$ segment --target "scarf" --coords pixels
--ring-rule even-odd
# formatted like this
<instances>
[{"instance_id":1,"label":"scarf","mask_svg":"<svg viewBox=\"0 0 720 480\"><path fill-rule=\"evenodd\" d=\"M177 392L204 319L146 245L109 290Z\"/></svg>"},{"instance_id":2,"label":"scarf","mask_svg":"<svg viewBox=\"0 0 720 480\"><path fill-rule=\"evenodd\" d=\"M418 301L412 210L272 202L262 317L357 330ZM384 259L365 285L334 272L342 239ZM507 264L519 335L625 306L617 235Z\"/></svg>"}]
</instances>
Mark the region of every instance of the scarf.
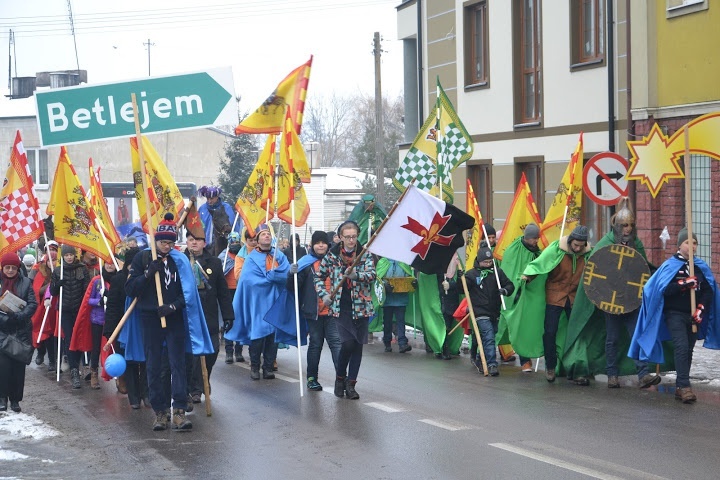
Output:
<instances>
[{"instance_id":1,"label":"scarf","mask_svg":"<svg viewBox=\"0 0 720 480\"><path fill-rule=\"evenodd\" d=\"M13 277L7 277L4 273L0 274L0 278L2 279L2 288L0 294L4 294L6 291L10 291L14 296L16 293L16 284L20 276L20 272L18 268L17 274Z\"/></svg>"}]
</instances>

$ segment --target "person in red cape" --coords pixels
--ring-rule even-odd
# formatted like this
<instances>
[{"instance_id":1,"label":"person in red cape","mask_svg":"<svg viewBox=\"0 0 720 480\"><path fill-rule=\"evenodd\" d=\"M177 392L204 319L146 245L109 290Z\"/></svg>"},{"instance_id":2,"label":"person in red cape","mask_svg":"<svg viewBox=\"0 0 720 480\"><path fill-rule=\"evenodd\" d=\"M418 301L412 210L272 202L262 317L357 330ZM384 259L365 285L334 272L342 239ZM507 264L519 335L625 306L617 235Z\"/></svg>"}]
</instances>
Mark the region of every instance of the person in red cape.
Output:
<instances>
[{"instance_id":1,"label":"person in red cape","mask_svg":"<svg viewBox=\"0 0 720 480\"><path fill-rule=\"evenodd\" d=\"M90 359L91 375L90 380L92 389L100 389L98 374L99 361L102 344L102 334L105 321L105 302L111 279L117 274L116 269L112 263L104 263L102 271L102 280L99 274L92 278L86 290L76 319L70 344L70 351L90 352Z\"/></svg>"},{"instance_id":2,"label":"person in red cape","mask_svg":"<svg viewBox=\"0 0 720 480\"><path fill-rule=\"evenodd\" d=\"M43 365L46 353L48 355L49 371L55 371L54 358L56 357L55 344L51 341L46 341L51 337L56 326L56 309L50 306L50 300L47 308L43 300L51 279L53 266L57 263L58 245L53 239L47 242L48 254L44 254L28 273L28 277L32 282L33 291L38 302L38 306L32 318L32 344L38 351L34 362L38 365ZM45 312L48 308L52 308L46 319ZM44 317L46 321L44 326L42 325ZM41 326L44 330L40 333Z\"/></svg>"}]
</instances>

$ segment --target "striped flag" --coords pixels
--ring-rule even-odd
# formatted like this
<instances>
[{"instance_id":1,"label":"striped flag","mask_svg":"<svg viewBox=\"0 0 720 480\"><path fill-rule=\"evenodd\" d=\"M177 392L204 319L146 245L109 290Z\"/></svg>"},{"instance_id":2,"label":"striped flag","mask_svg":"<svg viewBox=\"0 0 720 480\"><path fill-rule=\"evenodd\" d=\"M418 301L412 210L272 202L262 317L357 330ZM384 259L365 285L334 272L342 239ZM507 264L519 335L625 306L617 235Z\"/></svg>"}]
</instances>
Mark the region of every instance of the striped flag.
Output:
<instances>
[{"instance_id":1,"label":"striped flag","mask_svg":"<svg viewBox=\"0 0 720 480\"><path fill-rule=\"evenodd\" d=\"M122 241L117 232L110 216L102 189L100 178L100 168L94 171L93 161L91 157L89 160L89 171L90 177L89 196L88 200L100 223L102 231L111 247L113 248L120 244Z\"/></svg>"},{"instance_id":2,"label":"striped flag","mask_svg":"<svg viewBox=\"0 0 720 480\"><path fill-rule=\"evenodd\" d=\"M240 215L248 231L254 235L254 231L258 226L266 221L266 215L268 221L274 217L274 212L270 207L273 197L273 189L276 135L269 135L264 148L260 155L256 164L236 202L235 209Z\"/></svg>"},{"instance_id":3,"label":"striped flag","mask_svg":"<svg viewBox=\"0 0 720 480\"><path fill-rule=\"evenodd\" d=\"M480 241L483 235L482 231L483 221L470 179L467 179L466 212L475 219L475 223L467 240L466 245L466 265L468 269L473 266L480 245Z\"/></svg>"}]
</instances>

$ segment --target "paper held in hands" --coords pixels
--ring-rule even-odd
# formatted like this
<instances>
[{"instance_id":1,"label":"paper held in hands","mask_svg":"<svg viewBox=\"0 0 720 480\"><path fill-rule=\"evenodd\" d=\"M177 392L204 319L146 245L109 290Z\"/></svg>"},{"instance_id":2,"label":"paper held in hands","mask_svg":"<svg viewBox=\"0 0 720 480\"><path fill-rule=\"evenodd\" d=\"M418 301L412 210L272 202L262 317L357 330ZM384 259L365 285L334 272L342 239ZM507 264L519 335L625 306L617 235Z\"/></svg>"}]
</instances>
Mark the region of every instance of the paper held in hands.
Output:
<instances>
[{"instance_id":1,"label":"paper held in hands","mask_svg":"<svg viewBox=\"0 0 720 480\"><path fill-rule=\"evenodd\" d=\"M5 291L0 298L0 310L7 312L12 312L17 313L24 309L26 305L26 302L9 291Z\"/></svg>"}]
</instances>

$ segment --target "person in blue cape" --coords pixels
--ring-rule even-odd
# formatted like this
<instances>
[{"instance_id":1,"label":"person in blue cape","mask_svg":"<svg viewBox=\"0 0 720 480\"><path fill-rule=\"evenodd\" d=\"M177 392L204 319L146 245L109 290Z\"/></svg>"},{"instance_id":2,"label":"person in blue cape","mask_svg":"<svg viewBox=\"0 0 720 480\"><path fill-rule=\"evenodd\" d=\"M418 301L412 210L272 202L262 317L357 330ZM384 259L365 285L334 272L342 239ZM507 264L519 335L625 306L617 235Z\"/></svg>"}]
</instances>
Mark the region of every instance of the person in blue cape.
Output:
<instances>
[{"instance_id":1,"label":"person in blue cape","mask_svg":"<svg viewBox=\"0 0 720 480\"><path fill-rule=\"evenodd\" d=\"M675 397L685 403L693 403L697 397L692 391L689 377L694 346L697 339L704 339L704 347L714 349L720 349L720 318L718 309L720 297L715 279L707 263L694 255L697 247L697 238L694 233L690 241L685 227L678 234L678 251L660 266L643 288L643 296L636 328L630 344L628 356L634 359L661 364L665 362L662 341L671 340L674 350L674 361L677 374ZM688 260L691 254L694 259L694 276L690 275ZM696 308L691 314L691 290L695 290ZM693 324L697 326L697 332L692 331Z\"/></svg>"},{"instance_id":2,"label":"person in blue cape","mask_svg":"<svg viewBox=\"0 0 720 480\"><path fill-rule=\"evenodd\" d=\"M240 234L243 227L243 222L241 218L235 220L237 214L232 205L222 199L222 188L214 186L202 186L197 192L206 198L206 203L196 209L205 228L205 237L208 244L208 250L213 243L213 221L212 212L219 209L224 210L227 215L228 221L233 231Z\"/></svg>"},{"instance_id":3,"label":"person in blue cape","mask_svg":"<svg viewBox=\"0 0 720 480\"><path fill-rule=\"evenodd\" d=\"M249 346L251 365L251 379L260 380L261 355L262 357L263 379L274 379L273 367L277 354L277 344L275 338L275 327L265 320L266 315L285 287L290 264L283 253L272 246L272 235L268 226L264 224L257 227L255 235L258 241L258 246L248 254L244 261L233 301L234 323L231 329L225 333L225 339Z\"/></svg>"},{"instance_id":4,"label":"person in blue cape","mask_svg":"<svg viewBox=\"0 0 720 480\"><path fill-rule=\"evenodd\" d=\"M142 350L136 342L128 342L125 347L126 357L135 361L141 361L143 353L146 364L150 403L156 415L152 430L159 431L169 428L168 411L171 399L165 395L161 379L161 367L164 343L166 347L171 371L171 390L173 413L172 430L190 430L193 424L184 416L187 408L187 384L185 358L186 352L196 355L211 355L214 350L202 309L192 270L188 258L173 248L177 238L177 230L172 213L167 213L159 224L155 235L157 259L152 261L150 251L146 250L135 256L130 267L125 290L128 297L138 299L136 310L142 330ZM158 303L154 275L160 274L162 304ZM166 317L166 328L161 327L161 317Z\"/></svg>"}]
</instances>

